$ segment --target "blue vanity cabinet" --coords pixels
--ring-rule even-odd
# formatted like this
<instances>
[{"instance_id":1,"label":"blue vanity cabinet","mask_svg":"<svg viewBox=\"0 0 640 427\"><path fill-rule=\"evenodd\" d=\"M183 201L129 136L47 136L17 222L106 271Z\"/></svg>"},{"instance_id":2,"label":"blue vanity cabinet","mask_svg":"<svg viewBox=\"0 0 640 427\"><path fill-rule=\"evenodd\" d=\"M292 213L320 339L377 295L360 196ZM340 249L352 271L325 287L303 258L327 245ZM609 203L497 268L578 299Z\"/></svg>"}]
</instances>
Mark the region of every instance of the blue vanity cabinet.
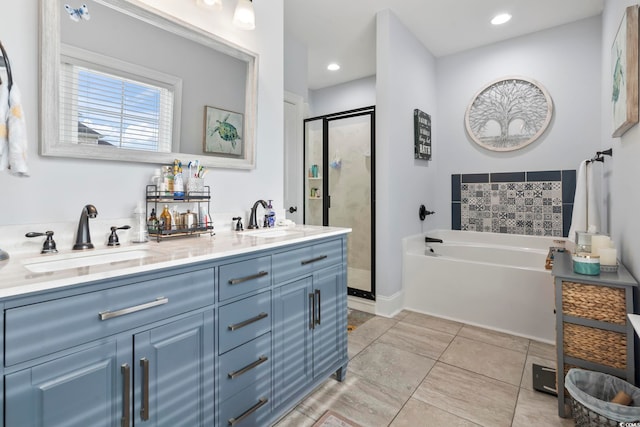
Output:
<instances>
[{"instance_id":1,"label":"blue vanity cabinet","mask_svg":"<svg viewBox=\"0 0 640 427\"><path fill-rule=\"evenodd\" d=\"M97 282L90 285L20 298L7 302L4 312L5 332L5 351L4 370L5 392L4 400L5 426L29 427L36 426L84 427L89 426L155 426L176 425L211 426L214 421L214 309L215 269L210 266L196 266L169 269Z\"/></svg>"},{"instance_id":2,"label":"blue vanity cabinet","mask_svg":"<svg viewBox=\"0 0 640 427\"><path fill-rule=\"evenodd\" d=\"M346 239L341 238L273 255L274 277L284 277L288 280L284 283L276 283L274 287L274 416L278 416L285 412L302 396L310 392L325 379L336 371L338 380L343 381L348 361L346 333L347 311L346 301L347 289L343 251L346 247ZM291 280L293 270L302 273L303 277ZM285 265L287 272L278 272ZM318 261L317 268L309 267Z\"/></svg>"}]
</instances>

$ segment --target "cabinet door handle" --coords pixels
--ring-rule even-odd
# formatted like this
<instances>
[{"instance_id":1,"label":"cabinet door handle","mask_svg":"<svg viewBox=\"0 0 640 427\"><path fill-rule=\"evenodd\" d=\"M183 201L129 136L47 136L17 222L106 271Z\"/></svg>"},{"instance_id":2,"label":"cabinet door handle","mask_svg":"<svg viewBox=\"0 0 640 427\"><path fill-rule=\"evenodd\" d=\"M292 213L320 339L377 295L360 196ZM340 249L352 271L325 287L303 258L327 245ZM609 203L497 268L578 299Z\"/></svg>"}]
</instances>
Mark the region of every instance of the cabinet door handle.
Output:
<instances>
[{"instance_id":1,"label":"cabinet door handle","mask_svg":"<svg viewBox=\"0 0 640 427\"><path fill-rule=\"evenodd\" d=\"M255 368L268 360L268 357L264 356L260 356L257 360L239 370L228 373L228 377L232 379L234 379L251 370Z\"/></svg>"},{"instance_id":2,"label":"cabinet door handle","mask_svg":"<svg viewBox=\"0 0 640 427\"><path fill-rule=\"evenodd\" d=\"M126 363L121 366L121 370L123 381L123 394L122 401L123 409L121 421L121 427L129 427L130 423L130 366Z\"/></svg>"},{"instance_id":3,"label":"cabinet door handle","mask_svg":"<svg viewBox=\"0 0 640 427\"><path fill-rule=\"evenodd\" d=\"M301 261L301 265L306 265L312 263L328 258L328 255L323 255L318 257L306 260Z\"/></svg>"},{"instance_id":4,"label":"cabinet door handle","mask_svg":"<svg viewBox=\"0 0 640 427\"><path fill-rule=\"evenodd\" d=\"M140 358L140 364L142 368L142 373L143 377L142 382L142 398L140 414L142 420L145 421L149 420L149 360L146 358Z\"/></svg>"},{"instance_id":5,"label":"cabinet door handle","mask_svg":"<svg viewBox=\"0 0 640 427\"><path fill-rule=\"evenodd\" d=\"M236 324L229 325L228 328L229 330L234 331L241 328L265 318L268 317L268 313L262 312L256 316Z\"/></svg>"},{"instance_id":6,"label":"cabinet door handle","mask_svg":"<svg viewBox=\"0 0 640 427\"><path fill-rule=\"evenodd\" d=\"M114 311L110 311L100 312L99 315L100 320L107 320L111 318L119 317L125 315L140 311L154 307L166 304L170 301L165 297L157 297L156 300L146 303Z\"/></svg>"},{"instance_id":7,"label":"cabinet door handle","mask_svg":"<svg viewBox=\"0 0 640 427\"><path fill-rule=\"evenodd\" d=\"M320 325L321 323L321 292L318 288L317 290L316 288L315 293L317 296L317 319L315 320L315 324Z\"/></svg>"},{"instance_id":8,"label":"cabinet door handle","mask_svg":"<svg viewBox=\"0 0 640 427\"><path fill-rule=\"evenodd\" d=\"M267 276L269 272L265 271L261 271L257 273L256 274L239 278L234 278L229 280L228 283L229 285L233 285L248 281L262 277Z\"/></svg>"},{"instance_id":9,"label":"cabinet door handle","mask_svg":"<svg viewBox=\"0 0 640 427\"><path fill-rule=\"evenodd\" d=\"M314 329L315 327L315 298L313 293L308 293L309 299L309 329Z\"/></svg>"},{"instance_id":10,"label":"cabinet door handle","mask_svg":"<svg viewBox=\"0 0 640 427\"><path fill-rule=\"evenodd\" d=\"M227 421L229 426L234 426L253 413L268 402L268 398L264 397L263 397L259 399L258 403L257 403L239 416L239 417L235 418L231 418Z\"/></svg>"}]
</instances>

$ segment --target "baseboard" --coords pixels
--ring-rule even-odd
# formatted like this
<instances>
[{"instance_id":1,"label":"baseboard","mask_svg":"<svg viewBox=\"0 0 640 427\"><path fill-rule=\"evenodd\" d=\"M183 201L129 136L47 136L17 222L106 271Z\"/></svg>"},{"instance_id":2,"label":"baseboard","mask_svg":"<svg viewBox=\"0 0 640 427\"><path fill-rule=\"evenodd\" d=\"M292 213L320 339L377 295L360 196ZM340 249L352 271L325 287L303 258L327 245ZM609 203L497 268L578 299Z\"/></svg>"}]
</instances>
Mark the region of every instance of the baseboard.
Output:
<instances>
[{"instance_id":1,"label":"baseboard","mask_svg":"<svg viewBox=\"0 0 640 427\"><path fill-rule=\"evenodd\" d=\"M404 295L402 291L398 291L398 292L391 296L386 296L376 295L376 310L375 314L385 317L389 318L393 317L399 313L404 309Z\"/></svg>"},{"instance_id":2,"label":"baseboard","mask_svg":"<svg viewBox=\"0 0 640 427\"><path fill-rule=\"evenodd\" d=\"M347 305L349 309L353 309L365 312L372 314L376 314L376 302L374 301L354 296L348 295L347 300Z\"/></svg>"}]
</instances>

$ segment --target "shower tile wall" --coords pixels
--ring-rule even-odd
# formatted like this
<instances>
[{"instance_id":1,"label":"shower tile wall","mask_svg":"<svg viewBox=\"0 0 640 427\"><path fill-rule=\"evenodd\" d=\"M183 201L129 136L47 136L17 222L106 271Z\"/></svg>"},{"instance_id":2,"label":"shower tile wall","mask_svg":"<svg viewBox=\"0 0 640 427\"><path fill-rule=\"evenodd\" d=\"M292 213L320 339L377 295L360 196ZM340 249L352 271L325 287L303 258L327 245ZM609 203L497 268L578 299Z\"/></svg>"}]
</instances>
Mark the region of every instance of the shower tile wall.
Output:
<instances>
[{"instance_id":1,"label":"shower tile wall","mask_svg":"<svg viewBox=\"0 0 640 427\"><path fill-rule=\"evenodd\" d=\"M572 215L576 170L469 174L452 174L452 229L527 235L556 236L567 236Z\"/></svg>"}]
</instances>

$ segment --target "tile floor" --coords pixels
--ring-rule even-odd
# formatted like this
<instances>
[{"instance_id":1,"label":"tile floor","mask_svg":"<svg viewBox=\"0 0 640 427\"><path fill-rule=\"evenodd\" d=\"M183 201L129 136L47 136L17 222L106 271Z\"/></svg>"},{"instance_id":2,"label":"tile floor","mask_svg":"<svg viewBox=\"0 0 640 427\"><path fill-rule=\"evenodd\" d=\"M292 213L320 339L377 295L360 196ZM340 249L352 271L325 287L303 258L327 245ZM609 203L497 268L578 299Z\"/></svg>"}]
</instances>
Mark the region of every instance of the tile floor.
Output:
<instances>
[{"instance_id":1,"label":"tile floor","mask_svg":"<svg viewBox=\"0 0 640 427\"><path fill-rule=\"evenodd\" d=\"M407 426L484 426L489 427L512 426L573 426L572 420L558 418L555 397L532 390L532 363L555 367L555 351L554 346L413 312L404 311L394 318L371 317L357 313L350 314L350 323L361 323L349 336L349 353L350 361L346 381L342 383L329 379L301 402L298 406L278 423L275 427L310 427L326 410L330 409L366 427L390 426L394 427Z\"/></svg>"}]
</instances>

